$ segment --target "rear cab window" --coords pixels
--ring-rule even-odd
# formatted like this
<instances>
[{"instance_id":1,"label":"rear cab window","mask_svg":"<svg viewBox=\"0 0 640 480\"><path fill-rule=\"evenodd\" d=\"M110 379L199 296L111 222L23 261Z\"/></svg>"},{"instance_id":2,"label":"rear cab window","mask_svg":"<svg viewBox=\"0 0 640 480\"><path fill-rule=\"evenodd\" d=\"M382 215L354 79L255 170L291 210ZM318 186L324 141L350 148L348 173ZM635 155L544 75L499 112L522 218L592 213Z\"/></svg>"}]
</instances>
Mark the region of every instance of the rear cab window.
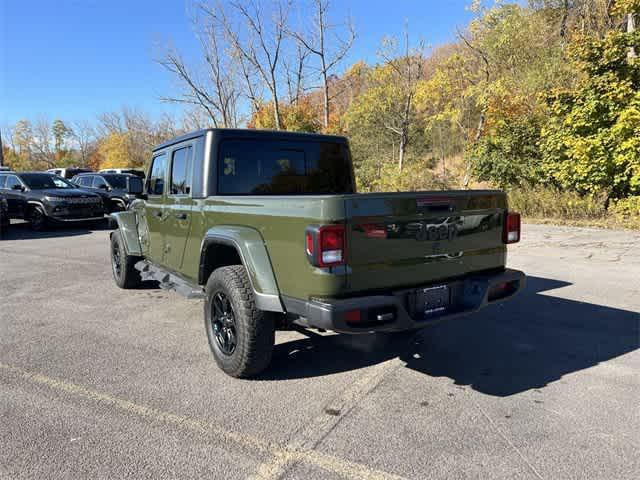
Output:
<instances>
[{"instance_id":1,"label":"rear cab window","mask_svg":"<svg viewBox=\"0 0 640 480\"><path fill-rule=\"evenodd\" d=\"M325 194L349 194L354 192L350 160L347 145L341 142L313 141L244 140L225 140L220 143L218 162L218 195L286 195Z\"/></svg>"}]
</instances>

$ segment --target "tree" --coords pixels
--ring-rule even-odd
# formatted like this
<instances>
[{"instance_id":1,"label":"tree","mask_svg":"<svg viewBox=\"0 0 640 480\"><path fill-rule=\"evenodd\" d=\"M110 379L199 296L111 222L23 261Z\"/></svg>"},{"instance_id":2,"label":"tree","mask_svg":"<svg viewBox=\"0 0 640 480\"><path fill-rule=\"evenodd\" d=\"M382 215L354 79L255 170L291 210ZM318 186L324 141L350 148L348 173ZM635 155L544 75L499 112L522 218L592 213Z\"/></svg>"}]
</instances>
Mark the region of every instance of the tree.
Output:
<instances>
[{"instance_id":1,"label":"tree","mask_svg":"<svg viewBox=\"0 0 640 480\"><path fill-rule=\"evenodd\" d=\"M325 131L329 129L330 113L330 105L329 78L332 71L344 58L351 48L356 37L355 31L351 23L347 23L347 38L343 39L334 34L336 47L330 51L331 33L335 33L337 26L329 24L327 14L329 7L329 0L314 0L314 14L312 31L307 35L295 31L290 33L309 52L318 58L320 64L319 71L322 81L323 103L323 124Z\"/></svg>"},{"instance_id":2,"label":"tree","mask_svg":"<svg viewBox=\"0 0 640 480\"><path fill-rule=\"evenodd\" d=\"M58 153L62 152L64 145L65 139L72 133L67 127L62 120L56 118L53 122L51 126L51 130L54 140L55 152Z\"/></svg>"},{"instance_id":3,"label":"tree","mask_svg":"<svg viewBox=\"0 0 640 480\"><path fill-rule=\"evenodd\" d=\"M550 116L542 130L541 144L544 169L550 180L564 188L572 188L583 194L606 193L608 199L619 198L640 193L640 65L635 57L628 57L629 48L640 46L640 35L636 32L625 33L612 31L602 39L587 37L579 38L572 46L570 53L576 70L581 73L578 85L573 89L557 90L547 96Z\"/></svg>"},{"instance_id":4,"label":"tree","mask_svg":"<svg viewBox=\"0 0 640 480\"><path fill-rule=\"evenodd\" d=\"M269 92L273 103L274 124L276 129L281 129L280 98L279 88L281 83L282 53L286 36L288 15L291 5L291 0L285 2L278 0L275 5L272 17L265 13L258 2L251 0L229 2L232 12L242 20L243 30L234 24L221 6L207 10L211 16L223 29L235 56L240 59L243 74L249 94L255 105L259 99L254 91L256 75ZM272 18L267 23L264 18Z\"/></svg>"},{"instance_id":5,"label":"tree","mask_svg":"<svg viewBox=\"0 0 640 480\"><path fill-rule=\"evenodd\" d=\"M22 119L16 123L13 129L13 143L19 155L30 156L31 146L33 142L33 132L31 124L28 120Z\"/></svg>"},{"instance_id":6,"label":"tree","mask_svg":"<svg viewBox=\"0 0 640 480\"><path fill-rule=\"evenodd\" d=\"M388 80L394 84L390 86L393 91L392 95L398 100L397 104L389 103L384 110L382 122L384 127L398 137L398 170L402 171L405 154L411 140L411 128L416 116L415 103L414 103L417 87L422 78L422 71L424 64L424 44L421 40L413 50L410 46L408 28L406 28L404 34L402 53L397 57L399 44L396 39L390 38L384 39L381 55L385 61L385 66L390 74Z\"/></svg>"},{"instance_id":7,"label":"tree","mask_svg":"<svg viewBox=\"0 0 640 480\"><path fill-rule=\"evenodd\" d=\"M129 168L137 165L132 165L132 156L130 150L131 143L130 133L111 133L101 140L98 150L102 160L100 168Z\"/></svg>"},{"instance_id":8,"label":"tree","mask_svg":"<svg viewBox=\"0 0 640 480\"><path fill-rule=\"evenodd\" d=\"M319 121L318 113L308 97L301 97L296 103L281 104L281 128L289 131L312 132L318 132L322 127ZM257 109L253 114L247 126L250 128L267 129L275 129L273 112L274 104L270 102Z\"/></svg>"},{"instance_id":9,"label":"tree","mask_svg":"<svg viewBox=\"0 0 640 480\"><path fill-rule=\"evenodd\" d=\"M159 59L158 63L175 76L183 87L182 92L179 96L171 96L163 97L163 101L197 106L206 112L213 127L219 127L234 128L238 126L238 100L240 96L239 81L239 66L237 57L225 53L224 33L213 11L201 3L198 9L199 15L196 15L192 21L201 48L202 56L204 60L204 75L198 75L188 66L180 53L174 48L168 49L163 58Z\"/></svg>"},{"instance_id":10,"label":"tree","mask_svg":"<svg viewBox=\"0 0 640 480\"><path fill-rule=\"evenodd\" d=\"M71 130L71 135L77 146L79 157L79 162L80 166L87 166L92 154L97 149L96 140L96 135L95 128L87 121L76 121Z\"/></svg>"},{"instance_id":11,"label":"tree","mask_svg":"<svg viewBox=\"0 0 640 480\"><path fill-rule=\"evenodd\" d=\"M51 126L47 119L41 118L36 121L33 127L32 152L32 158L34 169L46 169L56 167L56 152L52 147L52 131Z\"/></svg>"},{"instance_id":12,"label":"tree","mask_svg":"<svg viewBox=\"0 0 640 480\"><path fill-rule=\"evenodd\" d=\"M475 176L481 181L488 181L504 189L512 187L526 187L536 184L539 180L539 166L541 155L537 144L540 133L540 119L530 116L520 116L508 121L501 121L492 127L492 133L481 138L471 151Z\"/></svg>"},{"instance_id":13,"label":"tree","mask_svg":"<svg viewBox=\"0 0 640 480\"><path fill-rule=\"evenodd\" d=\"M155 121L143 112L125 107L119 112L108 112L100 115L97 130L100 136L106 137L112 134L126 134L127 141L129 142L128 151L130 157L128 166L137 167L143 167L150 158L152 149L157 145L179 134L180 130L176 127L176 123L174 119L166 115Z\"/></svg>"}]
</instances>

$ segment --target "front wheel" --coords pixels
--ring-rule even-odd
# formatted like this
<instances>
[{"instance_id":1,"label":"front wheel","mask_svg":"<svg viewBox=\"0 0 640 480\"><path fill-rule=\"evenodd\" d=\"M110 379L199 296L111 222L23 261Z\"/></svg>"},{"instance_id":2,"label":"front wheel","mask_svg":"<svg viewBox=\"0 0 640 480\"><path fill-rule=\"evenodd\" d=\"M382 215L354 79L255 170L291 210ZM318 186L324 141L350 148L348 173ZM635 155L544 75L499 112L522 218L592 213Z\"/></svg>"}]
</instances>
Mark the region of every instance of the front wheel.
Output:
<instances>
[{"instance_id":1,"label":"front wheel","mask_svg":"<svg viewBox=\"0 0 640 480\"><path fill-rule=\"evenodd\" d=\"M115 282L120 288L129 289L137 287L141 282L140 272L135 268L135 264L140 258L128 255L127 256L121 232L117 230L111 234L111 259L112 271Z\"/></svg>"},{"instance_id":2,"label":"front wheel","mask_svg":"<svg viewBox=\"0 0 640 480\"><path fill-rule=\"evenodd\" d=\"M210 348L217 364L224 372L233 377L244 378L255 376L264 370L270 363L275 339L275 325L274 316L268 312L263 312L256 307L252 288L245 269L241 264L219 268L212 273L205 288L206 297L204 309L205 327Z\"/></svg>"},{"instance_id":3,"label":"front wheel","mask_svg":"<svg viewBox=\"0 0 640 480\"><path fill-rule=\"evenodd\" d=\"M47 224L47 218L45 213L41 206L35 206L29 209L27 218L33 231L42 231L46 228Z\"/></svg>"}]
</instances>

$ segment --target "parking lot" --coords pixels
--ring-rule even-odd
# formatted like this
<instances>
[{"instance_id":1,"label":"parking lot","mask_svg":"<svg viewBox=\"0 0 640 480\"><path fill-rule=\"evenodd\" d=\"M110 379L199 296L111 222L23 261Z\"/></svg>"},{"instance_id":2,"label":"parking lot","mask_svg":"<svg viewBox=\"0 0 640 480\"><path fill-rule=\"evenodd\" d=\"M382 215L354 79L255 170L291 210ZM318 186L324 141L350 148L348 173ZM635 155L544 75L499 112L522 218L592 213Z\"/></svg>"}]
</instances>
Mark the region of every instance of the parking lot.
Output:
<instances>
[{"instance_id":1,"label":"parking lot","mask_svg":"<svg viewBox=\"0 0 640 480\"><path fill-rule=\"evenodd\" d=\"M640 461L640 233L526 224L522 242L510 250L509 265L529 275L527 290L511 302L490 307L473 316L433 326L410 339L279 331L272 367L258 380L229 379L216 367L205 339L201 303L150 287L134 291L119 290L112 281L108 253L108 229L61 229L35 234L24 224L14 224L0 250L0 478L288 478L418 478L549 478L638 478Z\"/></svg>"}]
</instances>

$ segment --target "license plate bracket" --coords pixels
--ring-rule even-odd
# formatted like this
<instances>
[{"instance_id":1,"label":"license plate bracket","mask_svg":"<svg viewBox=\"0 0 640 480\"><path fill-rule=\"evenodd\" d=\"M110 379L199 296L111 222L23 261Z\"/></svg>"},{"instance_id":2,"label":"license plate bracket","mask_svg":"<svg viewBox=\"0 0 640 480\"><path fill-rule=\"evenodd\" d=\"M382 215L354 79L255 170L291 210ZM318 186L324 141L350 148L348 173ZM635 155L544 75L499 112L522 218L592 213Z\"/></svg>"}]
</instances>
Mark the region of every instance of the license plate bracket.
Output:
<instances>
[{"instance_id":1,"label":"license plate bracket","mask_svg":"<svg viewBox=\"0 0 640 480\"><path fill-rule=\"evenodd\" d=\"M450 305L450 289L448 285L439 285L431 287L418 289L416 292L416 311L425 316L435 316L443 313L447 311Z\"/></svg>"}]
</instances>

